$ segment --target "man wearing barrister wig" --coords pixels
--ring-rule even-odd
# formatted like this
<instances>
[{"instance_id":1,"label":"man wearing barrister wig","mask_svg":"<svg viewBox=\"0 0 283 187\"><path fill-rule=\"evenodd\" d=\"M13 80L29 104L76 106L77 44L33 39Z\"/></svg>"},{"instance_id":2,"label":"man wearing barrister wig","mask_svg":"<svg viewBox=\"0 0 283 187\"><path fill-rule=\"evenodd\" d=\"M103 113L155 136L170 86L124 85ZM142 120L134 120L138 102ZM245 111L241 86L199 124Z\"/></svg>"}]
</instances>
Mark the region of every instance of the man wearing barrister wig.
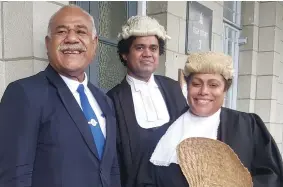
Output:
<instances>
[{"instance_id":1,"label":"man wearing barrister wig","mask_svg":"<svg viewBox=\"0 0 283 187\"><path fill-rule=\"evenodd\" d=\"M126 24L122 27L122 31L119 35L118 54L122 62L127 68L127 75L121 83L108 92L108 96L112 98L116 111L116 115L118 122L118 150L120 157L121 174L122 184L130 186L129 181L135 180L136 172L139 166L139 160L144 150L150 146L155 145L159 139L165 132L170 124L178 118L183 112L187 110L187 104L178 82L169 78L162 76L153 75L159 64L159 56L164 53L165 40L170 38L166 33L165 29L154 19L147 16L134 16L129 19Z\"/></svg>"},{"instance_id":2,"label":"man wearing barrister wig","mask_svg":"<svg viewBox=\"0 0 283 187\"><path fill-rule=\"evenodd\" d=\"M184 70L185 77L188 87L188 94L187 98L190 108L171 125L166 132L160 139L151 156L149 160L145 159L139 171L137 187L190 187L184 176L180 168L177 150L178 145L184 140L188 138L197 137L208 138L214 140L218 140L230 146L239 158L242 164L247 168L251 175L254 187L283 187L282 178L282 159L275 142L261 119L258 115L251 113L246 113L222 107L225 95L232 83L233 73L232 58L221 53L209 52L201 52L189 54ZM185 159L194 159L189 157ZM231 187L236 185L227 185ZM196 167L195 172L198 172Z\"/></svg>"}]
</instances>

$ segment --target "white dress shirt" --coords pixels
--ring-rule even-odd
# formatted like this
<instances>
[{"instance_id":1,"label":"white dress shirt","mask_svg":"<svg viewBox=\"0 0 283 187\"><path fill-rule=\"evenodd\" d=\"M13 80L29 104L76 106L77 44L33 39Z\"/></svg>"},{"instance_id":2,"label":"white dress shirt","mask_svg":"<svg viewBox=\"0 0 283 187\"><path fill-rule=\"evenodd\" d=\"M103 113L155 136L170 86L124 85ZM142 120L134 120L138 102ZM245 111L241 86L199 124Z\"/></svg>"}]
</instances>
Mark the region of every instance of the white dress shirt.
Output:
<instances>
[{"instance_id":1,"label":"white dress shirt","mask_svg":"<svg viewBox=\"0 0 283 187\"><path fill-rule=\"evenodd\" d=\"M170 120L170 118L165 101L156 83L153 74L151 77L148 82L145 82L134 78L128 75L127 74L126 79L129 84L131 88L132 95L134 104L135 115L139 126L146 129L161 126L166 123Z\"/></svg>"},{"instance_id":2,"label":"white dress shirt","mask_svg":"<svg viewBox=\"0 0 283 187\"><path fill-rule=\"evenodd\" d=\"M101 109L93 95L89 89L87 85L88 83L88 79L86 74L85 73L85 78L83 82L81 83L75 80L69 78L62 75L60 75L61 77L68 87L79 105L81 108L82 109L79 93L77 91L78 86L81 84L85 85L84 86L86 95L90 104L98 119L100 126L101 129L104 136L105 138L106 136L106 122L104 114L103 114Z\"/></svg>"}]
</instances>

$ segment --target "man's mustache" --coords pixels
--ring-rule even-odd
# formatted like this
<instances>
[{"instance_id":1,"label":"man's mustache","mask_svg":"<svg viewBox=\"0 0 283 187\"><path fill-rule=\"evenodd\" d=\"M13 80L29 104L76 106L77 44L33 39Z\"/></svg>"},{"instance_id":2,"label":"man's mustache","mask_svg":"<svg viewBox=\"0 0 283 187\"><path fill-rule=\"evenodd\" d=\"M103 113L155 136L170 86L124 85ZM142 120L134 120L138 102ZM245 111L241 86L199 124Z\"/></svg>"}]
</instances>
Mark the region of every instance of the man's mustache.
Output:
<instances>
[{"instance_id":1,"label":"man's mustache","mask_svg":"<svg viewBox=\"0 0 283 187\"><path fill-rule=\"evenodd\" d=\"M58 48L59 51L75 51L84 52L86 51L86 47L81 44L67 44L69 45L63 44L65 45L60 45Z\"/></svg>"}]
</instances>

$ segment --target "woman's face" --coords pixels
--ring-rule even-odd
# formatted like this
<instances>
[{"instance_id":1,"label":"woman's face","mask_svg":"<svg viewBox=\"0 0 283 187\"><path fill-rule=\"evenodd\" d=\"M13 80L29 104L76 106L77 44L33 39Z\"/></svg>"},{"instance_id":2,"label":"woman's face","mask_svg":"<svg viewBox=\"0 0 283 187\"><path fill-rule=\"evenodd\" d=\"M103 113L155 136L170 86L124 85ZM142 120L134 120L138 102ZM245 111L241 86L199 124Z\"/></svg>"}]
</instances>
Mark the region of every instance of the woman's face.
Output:
<instances>
[{"instance_id":1,"label":"woman's face","mask_svg":"<svg viewBox=\"0 0 283 187\"><path fill-rule=\"evenodd\" d=\"M188 94L187 99L190 106L190 109L192 113L198 116L202 116L204 117L209 116L213 114L218 111L223 104L225 93L226 95L225 84L225 80L222 75L218 74L193 74L191 78L188 83Z\"/></svg>"}]
</instances>

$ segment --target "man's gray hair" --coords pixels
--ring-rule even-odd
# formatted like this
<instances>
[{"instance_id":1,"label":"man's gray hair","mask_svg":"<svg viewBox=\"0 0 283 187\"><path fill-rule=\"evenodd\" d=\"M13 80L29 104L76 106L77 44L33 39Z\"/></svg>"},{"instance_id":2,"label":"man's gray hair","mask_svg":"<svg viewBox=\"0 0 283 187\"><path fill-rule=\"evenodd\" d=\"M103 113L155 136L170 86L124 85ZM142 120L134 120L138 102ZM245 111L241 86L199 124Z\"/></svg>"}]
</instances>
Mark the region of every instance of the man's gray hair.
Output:
<instances>
[{"instance_id":1,"label":"man's gray hair","mask_svg":"<svg viewBox=\"0 0 283 187\"><path fill-rule=\"evenodd\" d=\"M84 10L80 7L76 5L70 4L72 5L68 5L64 6L54 13L49 20L47 34L48 37L51 38L51 27L53 20L57 13L63 9L63 8L70 7L78 8L82 10L82 12L84 12L90 19L92 23L92 37L94 38L96 35L97 34L95 25L94 20L94 19L88 12Z\"/></svg>"}]
</instances>

